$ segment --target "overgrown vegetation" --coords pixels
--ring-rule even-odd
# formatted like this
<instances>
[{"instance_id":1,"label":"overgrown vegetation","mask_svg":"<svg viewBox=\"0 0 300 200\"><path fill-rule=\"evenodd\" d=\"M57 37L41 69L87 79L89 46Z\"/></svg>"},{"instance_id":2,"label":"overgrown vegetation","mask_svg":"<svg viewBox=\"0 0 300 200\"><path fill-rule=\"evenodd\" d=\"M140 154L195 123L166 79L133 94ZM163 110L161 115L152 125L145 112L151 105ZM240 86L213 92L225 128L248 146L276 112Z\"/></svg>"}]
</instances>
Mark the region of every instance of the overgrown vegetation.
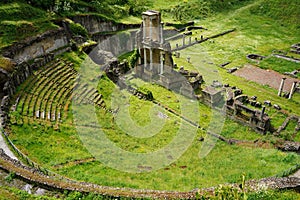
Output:
<instances>
[{"instance_id":1,"label":"overgrown vegetation","mask_svg":"<svg viewBox=\"0 0 300 200\"><path fill-rule=\"evenodd\" d=\"M242 6L251 1L252 0L225 0L221 1L215 0L210 1L208 0L188 0L166 1L164 3L158 0L156 0L155 5L164 5L162 6L158 6L158 10L162 12L164 17L173 19L177 21L186 21L198 19L198 20L202 20L213 15L214 14L227 11L231 9L235 9Z\"/></svg>"},{"instance_id":2,"label":"overgrown vegetation","mask_svg":"<svg viewBox=\"0 0 300 200\"><path fill-rule=\"evenodd\" d=\"M300 64L295 62L289 61L282 59L274 57L270 57L266 59L264 59L261 63L260 61L259 67L263 68L264 69L271 69L280 73L283 74L286 72L290 73L291 72L295 70L300 70ZM297 76L300 78L300 74L298 72Z\"/></svg>"},{"instance_id":3,"label":"overgrown vegetation","mask_svg":"<svg viewBox=\"0 0 300 200\"><path fill-rule=\"evenodd\" d=\"M260 15L261 16L267 16L271 18L281 22L281 26L285 26L293 25L300 29L300 18L299 1L297 0L269 0L267 1L261 1L261 3L251 8L251 13Z\"/></svg>"}]
</instances>

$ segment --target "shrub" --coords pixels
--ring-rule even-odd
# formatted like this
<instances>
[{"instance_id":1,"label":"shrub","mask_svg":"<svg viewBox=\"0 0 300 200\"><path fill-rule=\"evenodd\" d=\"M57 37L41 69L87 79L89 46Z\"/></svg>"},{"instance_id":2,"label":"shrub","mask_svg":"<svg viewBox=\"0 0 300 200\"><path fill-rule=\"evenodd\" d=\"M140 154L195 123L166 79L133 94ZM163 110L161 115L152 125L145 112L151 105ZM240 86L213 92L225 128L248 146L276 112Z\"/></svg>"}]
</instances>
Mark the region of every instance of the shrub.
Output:
<instances>
[{"instance_id":1,"label":"shrub","mask_svg":"<svg viewBox=\"0 0 300 200\"><path fill-rule=\"evenodd\" d=\"M1 55L0 57L0 68L2 68L8 71L13 71L14 65L14 64L10 59L2 57Z\"/></svg>"},{"instance_id":2,"label":"shrub","mask_svg":"<svg viewBox=\"0 0 300 200\"><path fill-rule=\"evenodd\" d=\"M135 68L133 67L135 66L137 61L139 57L139 54L137 50L135 50L132 55L131 54L128 58L129 67L131 68Z\"/></svg>"},{"instance_id":3,"label":"shrub","mask_svg":"<svg viewBox=\"0 0 300 200\"><path fill-rule=\"evenodd\" d=\"M14 173L9 173L5 178L6 181L8 182L12 182L13 180L16 176L16 174Z\"/></svg>"},{"instance_id":4,"label":"shrub","mask_svg":"<svg viewBox=\"0 0 300 200\"><path fill-rule=\"evenodd\" d=\"M80 36L86 37L88 36L88 32L81 24L77 23L75 23L71 21L69 24L70 29L74 36L75 35L82 35Z\"/></svg>"},{"instance_id":5,"label":"shrub","mask_svg":"<svg viewBox=\"0 0 300 200\"><path fill-rule=\"evenodd\" d=\"M186 21L193 20L197 18L204 18L210 15L211 13L210 7L208 2L201 0L194 0L192 1L185 1L180 3L173 7L168 11L167 12L171 13L174 19L180 21Z\"/></svg>"}]
</instances>

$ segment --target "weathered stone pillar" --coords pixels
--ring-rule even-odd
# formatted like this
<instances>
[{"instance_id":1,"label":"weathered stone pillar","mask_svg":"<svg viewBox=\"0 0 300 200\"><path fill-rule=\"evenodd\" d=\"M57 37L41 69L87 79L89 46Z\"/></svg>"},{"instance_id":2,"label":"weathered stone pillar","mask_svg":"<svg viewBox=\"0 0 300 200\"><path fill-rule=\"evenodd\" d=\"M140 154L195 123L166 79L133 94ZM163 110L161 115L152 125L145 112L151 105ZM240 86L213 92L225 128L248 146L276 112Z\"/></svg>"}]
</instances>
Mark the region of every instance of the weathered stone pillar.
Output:
<instances>
[{"instance_id":1,"label":"weathered stone pillar","mask_svg":"<svg viewBox=\"0 0 300 200\"><path fill-rule=\"evenodd\" d=\"M176 48L177 50L179 46L177 42L176 44Z\"/></svg>"},{"instance_id":2,"label":"weathered stone pillar","mask_svg":"<svg viewBox=\"0 0 300 200\"><path fill-rule=\"evenodd\" d=\"M150 50L150 69L152 72L153 68L153 49L152 48L148 49Z\"/></svg>"},{"instance_id":3,"label":"weathered stone pillar","mask_svg":"<svg viewBox=\"0 0 300 200\"><path fill-rule=\"evenodd\" d=\"M191 37L189 37L189 45L191 45Z\"/></svg>"},{"instance_id":4,"label":"weathered stone pillar","mask_svg":"<svg viewBox=\"0 0 300 200\"><path fill-rule=\"evenodd\" d=\"M250 118L249 123L252 124L255 117L255 113L252 113L252 114Z\"/></svg>"},{"instance_id":5,"label":"weathered stone pillar","mask_svg":"<svg viewBox=\"0 0 300 200\"><path fill-rule=\"evenodd\" d=\"M265 106L263 106L262 109L260 116L260 119L263 120L263 118L265 111Z\"/></svg>"},{"instance_id":6,"label":"weathered stone pillar","mask_svg":"<svg viewBox=\"0 0 300 200\"><path fill-rule=\"evenodd\" d=\"M282 90L283 92L284 83L286 79L284 76L281 81L281 82L278 92L278 96L281 96Z\"/></svg>"},{"instance_id":7,"label":"weathered stone pillar","mask_svg":"<svg viewBox=\"0 0 300 200\"><path fill-rule=\"evenodd\" d=\"M295 87L296 89L297 82L295 81L292 86L291 89L288 99L291 99L295 91Z\"/></svg>"},{"instance_id":8,"label":"weathered stone pillar","mask_svg":"<svg viewBox=\"0 0 300 200\"><path fill-rule=\"evenodd\" d=\"M138 56L138 63L139 65L143 63L141 63L141 58L142 57ZM141 49L139 47L138 50L139 55L141 55Z\"/></svg>"},{"instance_id":9,"label":"weathered stone pillar","mask_svg":"<svg viewBox=\"0 0 300 200\"><path fill-rule=\"evenodd\" d=\"M150 18L150 25L149 29L150 27L150 31L149 38L151 42L152 40L152 27L153 29L152 24L152 18Z\"/></svg>"},{"instance_id":10,"label":"weathered stone pillar","mask_svg":"<svg viewBox=\"0 0 300 200\"><path fill-rule=\"evenodd\" d=\"M183 35L182 40L182 46L185 46L185 35Z\"/></svg>"},{"instance_id":11,"label":"weathered stone pillar","mask_svg":"<svg viewBox=\"0 0 300 200\"><path fill-rule=\"evenodd\" d=\"M164 56L162 52L160 55L160 74L163 74L164 72Z\"/></svg>"},{"instance_id":12,"label":"weathered stone pillar","mask_svg":"<svg viewBox=\"0 0 300 200\"><path fill-rule=\"evenodd\" d=\"M146 68L147 64L147 55L146 48L144 48L144 68Z\"/></svg>"},{"instance_id":13,"label":"weathered stone pillar","mask_svg":"<svg viewBox=\"0 0 300 200\"><path fill-rule=\"evenodd\" d=\"M144 16L143 18L143 41L145 41L146 35L146 24Z\"/></svg>"},{"instance_id":14,"label":"weathered stone pillar","mask_svg":"<svg viewBox=\"0 0 300 200\"><path fill-rule=\"evenodd\" d=\"M187 58L187 62L190 63L190 61L191 57L189 55Z\"/></svg>"},{"instance_id":15,"label":"weathered stone pillar","mask_svg":"<svg viewBox=\"0 0 300 200\"><path fill-rule=\"evenodd\" d=\"M234 116L236 116L238 112L236 104L234 102L233 106L234 110Z\"/></svg>"},{"instance_id":16,"label":"weathered stone pillar","mask_svg":"<svg viewBox=\"0 0 300 200\"><path fill-rule=\"evenodd\" d=\"M164 43L163 30L164 26L164 22L161 22L161 26L160 35L160 43L163 44Z\"/></svg>"}]
</instances>

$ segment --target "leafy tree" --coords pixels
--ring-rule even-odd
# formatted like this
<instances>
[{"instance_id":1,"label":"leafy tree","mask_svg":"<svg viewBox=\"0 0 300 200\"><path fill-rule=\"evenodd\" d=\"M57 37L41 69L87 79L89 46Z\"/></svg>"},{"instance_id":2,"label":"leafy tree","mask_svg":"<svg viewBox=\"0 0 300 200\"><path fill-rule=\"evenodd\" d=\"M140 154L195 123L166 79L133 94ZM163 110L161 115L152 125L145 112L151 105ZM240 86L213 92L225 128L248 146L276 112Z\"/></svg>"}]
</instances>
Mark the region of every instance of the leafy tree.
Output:
<instances>
[{"instance_id":1,"label":"leafy tree","mask_svg":"<svg viewBox=\"0 0 300 200\"><path fill-rule=\"evenodd\" d=\"M55 4L55 0L27 0L27 3L32 5L32 6L40 8L46 10L51 9L53 8Z\"/></svg>"},{"instance_id":2,"label":"leafy tree","mask_svg":"<svg viewBox=\"0 0 300 200\"><path fill-rule=\"evenodd\" d=\"M197 18L204 18L210 15L211 13L210 5L207 1L199 0L193 0L191 1L184 1L177 5L171 8L169 12L172 14L174 19L180 21L186 21L191 20Z\"/></svg>"},{"instance_id":3,"label":"leafy tree","mask_svg":"<svg viewBox=\"0 0 300 200\"><path fill-rule=\"evenodd\" d=\"M129 14L132 15L137 16L141 14L143 12L147 10L148 10L148 9L151 5L151 1L147 0L128 0L129 6L130 4Z\"/></svg>"}]
</instances>

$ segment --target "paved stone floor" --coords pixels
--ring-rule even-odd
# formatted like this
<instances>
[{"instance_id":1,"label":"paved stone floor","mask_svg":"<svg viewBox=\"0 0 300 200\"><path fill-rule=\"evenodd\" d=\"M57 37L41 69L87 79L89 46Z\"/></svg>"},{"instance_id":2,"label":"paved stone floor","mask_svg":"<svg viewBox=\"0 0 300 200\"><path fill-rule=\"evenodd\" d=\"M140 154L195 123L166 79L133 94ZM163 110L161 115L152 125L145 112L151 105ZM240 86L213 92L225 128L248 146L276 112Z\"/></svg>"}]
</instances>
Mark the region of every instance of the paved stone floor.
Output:
<instances>
[{"instance_id":1,"label":"paved stone floor","mask_svg":"<svg viewBox=\"0 0 300 200\"><path fill-rule=\"evenodd\" d=\"M236 75L242 77L248 80L256 82L263 85L268 85L273 88L278 90L279 87L281 82L282 77L286 77L287 78L285 81L284 88L284 92L289 92L291 88L294 81L295 81L299 82L300 80L299 79L288 77L290 76L283 75L279 73L272 70L265 70L254 66L249 64L247 64L242 68L233 73Z\"/></svg>"}]
</instances>

